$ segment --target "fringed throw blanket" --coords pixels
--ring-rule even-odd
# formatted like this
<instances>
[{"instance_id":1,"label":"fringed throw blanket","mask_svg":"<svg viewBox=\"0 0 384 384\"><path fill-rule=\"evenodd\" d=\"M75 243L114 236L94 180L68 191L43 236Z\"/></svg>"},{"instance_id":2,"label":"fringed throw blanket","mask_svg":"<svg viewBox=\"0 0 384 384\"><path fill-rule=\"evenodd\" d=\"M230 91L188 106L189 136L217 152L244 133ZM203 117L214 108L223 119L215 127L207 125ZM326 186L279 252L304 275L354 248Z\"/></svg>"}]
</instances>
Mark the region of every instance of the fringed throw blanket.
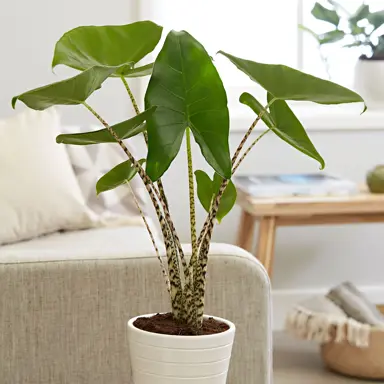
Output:
<instances>
[{"instance_id":1,"label":"fringed throw blanket","mask_svg":"<svg viewBox=\"0 0 384 384\"><path fill-rule=\"evenodd\" d=\"M286 320L286 329L298 337L307 340L312 340L322 344L329 342L333 340L338 343L348 341L351 345L362 348L369 346L369 338L372 327L380 327L384 329L384 317L362 292L361 293L351 282L345 282L334 288L325 296L316 296L306 300L294 307L289 313Z\"/></svg>"}]
</instances>

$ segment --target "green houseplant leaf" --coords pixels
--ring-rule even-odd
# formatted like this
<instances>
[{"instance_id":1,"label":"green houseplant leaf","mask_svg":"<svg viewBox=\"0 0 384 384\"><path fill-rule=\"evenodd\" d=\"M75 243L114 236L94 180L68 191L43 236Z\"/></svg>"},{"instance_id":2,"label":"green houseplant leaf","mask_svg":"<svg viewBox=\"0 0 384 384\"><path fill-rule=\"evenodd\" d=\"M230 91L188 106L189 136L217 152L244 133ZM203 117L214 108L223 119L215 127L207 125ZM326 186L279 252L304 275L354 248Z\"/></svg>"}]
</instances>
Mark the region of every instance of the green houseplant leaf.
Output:
<instances>
[{"instance_id":1,"label":"green houseplant leaf","mask_svg":"<svg viewBox=\"0 0 384 384\"><path fill-rule=\"evenodd\" d=\"M323 169L325 165L325 162L312 143L304 128L288 105L285 100L275 100L270 106L270 113L273 120L276 124L275 128L272 128L273 132L283 140L308 156L318 161ZM268 102L272 101L273 97L271 94L268 94Z\"/></svg>"},{"instance_id":2,"label":"green houseplant leaf","mask_svg":"<svg viewBox=\"0 0 384 384\"><path fill-rule=\"evenodd\" d=\"M75 105L83 103L94 91L100 88L102 84L116 69L115 67L93 67L74 77L26 92L13 98L12 103L13 109L18 100L23 102L32 109L39 110L44 110L55 105Z\"/></svg>"},{"instance_id":3,"label":"green houseplant leaf","mask_svg":"<svg viewBox=\"0 0 384 384\"><path fill-rule=\"evenodd\" d=\"M322 44L327 44L336 42L342 40L345 36L345 32L344 32L340 30L333 30L335 31L330 31L319 35L319 43Z\"/></svg>"},{"instance_id":4,"label":"green houseplant leaf","mask_svg":"<svg viewBox=\"0 0 384 384\"><path fill-rule=\"evenodd\" d=\"M153 68L154 63L151 63L140 67L132 68L127 68L122 71L121 75L128 78L133 78L142 77L146 76L151 75ZM119 76L117 75L112 75L115 76Z\"/></svg>"},{"instance_id":5,"label":"green houseplant leaf","mask_svg":"<svg viewBox=\"0 0 384 384\"><path fill-rule=\"evenodd\" d=\"M370 10L368 5L364 4L362 4L357 10L354 15L353 15L349 18L349 22L354 26L357 26L357 23L361 20L365 18L370 14Z\"/></svg>"},{"instance_id":6,"label":"green houseplant leaf","mask_svg":"<svg viewBox=\"0 0 384 384\"><path fill-rule=\"evenodd\" d=\"M100 66L119 67L118 73L129 74L133 77L134 72L130 72L136 63L144 57L154 49L160 40L163 28L150 21L140 21L128 25L112 26L82 26L71 30L64 34L56 44L52 65L53 69L56 65L62 64L80 70L85 70L95 66Z\"/></svg>"},{"instance_id":7,"label":"green houseplant leaf","mask_svg":"<svg viewBox=\"0 0 384 384\"><path fill-rule=\"evenodd\" d=\"M79 133L69 134L61 134L57 136L56 141L58 143L77 145L89 145L101 143L116 143L115 139L106 128L96 131ZM147 125L143 122L156 110L156 106L151 108L125 121L112 126L111 127L120 139L127 139L145 131Z\"/></svg>"},{"instance_id":8,"label":"green houseplant leaf","mask_svg":"<svg viewBox=\"0 0 384 384\"><path fill-rule=\"evenodd\" d=\"M148 142L147 172L151 179L155 181L166 171L179 151L186 128L189 127L205 158L215 171L226 178L231 178L231 164L228 139L229 133L229 116L226 93L218 73L210 57L201 44L185 31L177 32L171 30L166 39L164 45L157 58L145 97L146 108L157 105L157 111L147 120Z\"/></svg>"},{"instance_id":9,"label":"green houseplant leaf","mask_svg":"<svg viewBox=\"0 0 384 384\"><path fill-rule=\"evenodd\" d=\"M379 11L371 13L367 16L367 21L368 19L369 23L373 25L375 30L381 27L384 23L384 10L380 11Z\"/></svg>"},{"instance_id":10,"label":"green houseplant leaf","mask_svg":"<svg viewBox=\"0 0 384 384\"><path fill-rule=\"evenodd\" d=\"M220 176L216 172L212 181L204 171L198 170L194 172L195 174L197 186L197 193L199 200L206 211L209 213L212 201L218 193L223 180L224 179ZM217 219L219 223L232 209L236 201L237 195L236 188L231 180L229 182L221 199L219 207L217 214Z\"/></svg>"},{"instance_id":11,"label":"green houseplant leaf","mask_svg":"<svg viewBox=\"0 0 384 384\"><path fill-rule=\"evenodd\" d=\"M227 57L235 66L249 76L251 79L259 84L277 99L287 100L310 101L322 104L335 104L359 102L364 102L361 96L354 92L330 81L321 79L289 67L284 65L265 64L239 58L224 52L218 52Z\"/></svg>"},{"instance_id":12,"label":"green houseplant leaf","mask_svg":"<svg viewBox=\"0 0 384 384\"><path fill-rule=\"evenodd\" d=\"M103 192L117 188L119 186L128 182L136 175L137 171L135 167L131 163L128 159L127 161L119 164L108 172L103 176L99 179L96 185L96 189L97 195ZM138 161L141 165L146 161L143 159Z\"/></svg>"},{"instance_id":13,"label":"green houseplant leaf","mask_svg":"<svg viewBox=\"0 0 384 384\"><path fill-rule=\"evenodd\" d=\"M296 117L285 101L281 100L273 100L272 95L268 94L268 101L272 104L269 106L270 112L265 112L262 119L269 128L280 138L298 150L319 162L322 168L324 168L325 164L323 159L317 151L307 134L304 128L300 122ZM240 102L248 106L258 115L264 108L250 93L243 93L240 97Z\"/></svg>"},{"instance_id":14,"label":"green houseplant leaf","mask_svg":"<svg viewBox=\"0 0 384 384\"><path fill-rule=\"evenodd\" d=\"M311 12L314 17L319 20L321 20L332 24L336 26L338 26L339 22L340 22L340 18L338 14L335 10L331 10L327 8L326 8L317 2L316 2Z\"/></svg>"}]
</instances>

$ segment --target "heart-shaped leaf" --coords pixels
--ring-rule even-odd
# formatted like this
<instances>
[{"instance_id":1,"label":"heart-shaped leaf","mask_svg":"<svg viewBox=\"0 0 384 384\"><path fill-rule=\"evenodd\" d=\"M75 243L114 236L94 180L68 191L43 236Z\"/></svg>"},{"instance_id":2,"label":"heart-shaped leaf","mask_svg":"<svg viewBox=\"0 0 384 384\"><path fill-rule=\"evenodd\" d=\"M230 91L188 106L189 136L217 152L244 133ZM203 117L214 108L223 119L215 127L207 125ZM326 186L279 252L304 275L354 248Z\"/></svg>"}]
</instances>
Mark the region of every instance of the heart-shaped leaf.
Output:
<instances>
[{"instance_id":1,"label":"heart-shaped leaf","mask_svg":"<svg viewBox=\"0 0 384 384\"><path fill-rule=\"evenodd\" d=\"M218 52L227 57L237 68L246 74L254 81L259 84L276 98L284 100L310 101L322 104L338 104L345 103L364 102L361 96L354 92L346 88L332 82L315 77L284 65L265 64L239 58L224 52Z\"/></svg>"},{"instance_id":2,"label":"heart-shaped leaf","mask_svg":"<svg viewBox=\"0 0 384 384\"><path fill-rule=\"evenodd\" d=\"M318 3L315 3L315 4L311 12L313 16L319 20L325 21L330 23L336 26L338 25L340 21L340 17L339 16L335 10L331 10L325 7Z\"/></svg>"},{"instance_id":3,"label":"heart-shaped leaf","mask_svg":"<svg viewBox=\"0 0 384 384\"><path fill-rule=\"evenodd\" d=\"M198 170L195 173L197 188L197 193L199 200L206 211L209 213L211 206L212 201L218 193L223 180L221 176L215 173L213 181L210 178L204 171ZM220 201L220 203L216 218L218 220L219 224L223 218L231 211L236 201L237 195L236 188L231 180L229 182Z\"/></svg>"},{"instance_id":4,"label":"heart-shaped leaf","mask_svg":"<svg viewBox=\"0 0 384 384\"><path fill-rule=\"evenodd\" d=\"M103 143L116 143L115 139L106 128L91 132L86 132L70 134L61 134L57 136L56 141L58 143L77 145L89 145ZM156 106L151 108L125 121L112 126L111 127L120 139L124 140L132 137L146 130L146 124L143 122L156 110Z\"/></svg>"},{"instance_id":5,"label":"heart-shaped leaf","mask_svg":"<svg viewBox=\"0 0 384 384\"><path fill-rule=\"evenodd\" d=\"M148 142L147 172L152 180L157 180L168 168L179 151L186 128L189 127L207 162L221 175L227 178L231 177L231 163L229 151L229 116L226 93L219 75L210 57L201 44L185 31L179 32L171 31L166 38L164 45L155 62L152 74L145 97L146 108L155 105L159 107L147 122Z\"/></svg>"},{"instance_id":6,"label":"heart-shaped leaf","mask_svg":"<svg viewBox=\"0 0 384 384\"><path fill-rule=\"evenodd\" d=\"M136 175L137 171L135 167L131 163L128 159L126 162L121 163L112 169L99 179L96 185L96 189L97 195L103 192L114 189L123 184L127 183ZM141 165L146 161L143 159L138 161Z\"/></svg>"},{"instance_id":7,"label":"heart-shaped leaf","mask_svg":"<svg viewBox=\"0 0 384 384\"><path fill-rule=\"evenodd\" d=\"M100 66L119 67L117 73L130 73L132 78L134 73L130 72L136 63L143 58L155 48L161 38L162 28L156 24L150 21L140 21L128 25L112 26L82 26L71 30L64 34L56 44L52 65L54 67L61 64L80 70L85 70L94 66Z\"/></svg>"},{"instance_id":8,"label":"heart-shaped leaf","mask_svg":"<svg viewBox=\"0 0 384 384\"><path fill-rule=\"evenodd\" d=\"M323 169L325 164L323 159L319 154L308 136L304 128L285 101L281 100L274 100L272 96L268 93L268 98L270 112L265 112L263 118L262 118L266 125L280 138L298 150L319 162ZM240 102L248 106L258 115L264 108L250 93L243 93L240 97Z\"/></svg>"},{"instance_id":9,"label":"heart-shaped leaf","mask_svg":"<svg viewBox=\"0 0 384 384\"><path fill-rule=\"evenodd\" d=\"M105 67L93 67L74 77L26 92L12 99L12 106L15 107L17 100L24 102L29 108L37 110L44 110L55 105L75 105L83 103L94 91L100 88L102 84L117 68Z\"/></svg>"}]
</instances>

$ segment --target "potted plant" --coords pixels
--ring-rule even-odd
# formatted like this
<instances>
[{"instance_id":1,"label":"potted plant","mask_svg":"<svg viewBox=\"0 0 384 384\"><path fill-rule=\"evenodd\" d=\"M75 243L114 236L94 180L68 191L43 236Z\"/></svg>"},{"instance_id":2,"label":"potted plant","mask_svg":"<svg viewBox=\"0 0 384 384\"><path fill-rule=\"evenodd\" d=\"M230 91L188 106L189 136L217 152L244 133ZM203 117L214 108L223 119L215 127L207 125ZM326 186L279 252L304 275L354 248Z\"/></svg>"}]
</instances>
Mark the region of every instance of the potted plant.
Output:
<instances>
[{"instance_id":1,"label":"potted plant","mask_svg":"<svg viewBox=\"0 0 384 384\"><path fill-rule=\"evenodd\" d=\"M339 3L333 0L327 0L328 6L326 7L316 1L311 13L314 17L332 26L332 29L327 32L318 34L312 30L304 26L299 26L300 28L309 33L318 41L320 56L325 65L328 75L330 76L328 60L321 48L326 45L339 42L345 48L350 48L359 47L362 53L356 65L355 72L355 87L358 92L362 94L369 107L384 107L384 35L381 27L384 25L384 9L380 11L371 12L369 5L363 3L355 12L351 13Z\"/></svg>"},{"instance_id":2,"label":"potted plant","mask_svg":"<svg viewBox=\"0 0 384 384\"><path fill-rule=\"evenodd\" d=\"M172 309L171 313L142 315L128 321L128 329L133 375L135 384L154 383L225 383L236 326L228 320L210 316L204 312L204 302L209 252L214 225L228 214L236 201L236 189L231 179L251 149L267 132L272 132L298 150L318 161L323 169L324 161L313 145L304 128L289 106L287 100L310 101L322 104L364 102L358 94L334 83L317 78L285 66L263 64L236 57L223 51L219 52L266 91L267 99L265 107L249 93L243 93L239 101L255 111L255 118L232 157L229 148L229 133L230 123L226 92L213 61L200 42L186 32L170 31L154 63L138 65L141 60L158 45L163 28L149 21L141 21L121 26L83 26L65 33L56 44L52 66L65 65L80 71L74 77L23 93L13 98L12 105L19 101L36 110L42 110L57 105L82 105L101 123L103 129L91 132L59 135L56 142L74 145L93 145L103 143L117 143L127 156L127 161L117 165L97 182L96 189L98 193L126 184L136 173L142 179L155 209L164 241L165 254L164 261L148 225L148 230L157 255ZM175 159L181 148L185 151L189 181L189 217L191 234L192 256L187 260L174 224L161 178ZM87 99L107 81L120 81L125 88L136 112L136 116L111 126L89 105ZM145 95L145 110L141 112L129 85L130 77L151 76ZM134 158L124 141L140 133L147 144L147 153L141 158ZM213 177L193 167L191 143L195 139L208 165L212 170ZM196 227L195 209L195 183L198 197L208 216L198 235ZM251 134L261 119L265 122L266 130L248 145Z\"/></svg>"}]
</instances>

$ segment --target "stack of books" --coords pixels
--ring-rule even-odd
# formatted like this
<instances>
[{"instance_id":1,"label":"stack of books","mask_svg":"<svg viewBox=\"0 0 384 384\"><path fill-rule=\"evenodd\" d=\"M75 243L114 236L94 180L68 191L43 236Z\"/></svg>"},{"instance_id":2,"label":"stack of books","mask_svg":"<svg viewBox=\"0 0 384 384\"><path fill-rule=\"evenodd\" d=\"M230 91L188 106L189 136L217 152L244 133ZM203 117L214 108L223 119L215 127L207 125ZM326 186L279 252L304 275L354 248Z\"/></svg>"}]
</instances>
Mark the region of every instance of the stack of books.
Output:
<instances>
[{"instance_id":1,"label":"stack of books","mask_svg":"<svg viewBox=\"0 0 384 384\"><path fill-rule=\"evenodd\" d=\"M254 197L260 198L264 198L292 196L343 196L354 195L359 192L359 188L355 183L345 179L322 173L314 174L296 174L264 175L242 176L234 178L236 186L246 193Z\"/></svg>"}]
</instances>

